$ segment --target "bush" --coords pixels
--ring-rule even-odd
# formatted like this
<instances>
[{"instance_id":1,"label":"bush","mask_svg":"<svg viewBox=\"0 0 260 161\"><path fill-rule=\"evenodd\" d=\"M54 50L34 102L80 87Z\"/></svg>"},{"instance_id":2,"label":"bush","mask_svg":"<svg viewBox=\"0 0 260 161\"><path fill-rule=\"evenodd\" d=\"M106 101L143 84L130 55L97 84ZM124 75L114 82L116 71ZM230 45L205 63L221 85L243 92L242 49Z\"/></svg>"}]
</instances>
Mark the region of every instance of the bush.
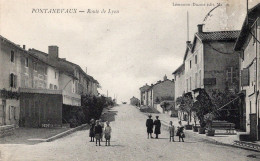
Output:
<instances>
[{"instance_id":1,"label":"bush","mask_svg":"<svg viewBox=\"0 0 260 161\"><path fill-rule=\"evenodd\" d=\"M89 122L92 118L96 120L100 118L101 114L102 114L103 108L110 106L114 106L115 105L115 101L114 101L110 98L108 98L104 96L98 96L86 95L81 97L81 103L84 116L84 121L89 123Z\"/></svg>"}]
</instances>

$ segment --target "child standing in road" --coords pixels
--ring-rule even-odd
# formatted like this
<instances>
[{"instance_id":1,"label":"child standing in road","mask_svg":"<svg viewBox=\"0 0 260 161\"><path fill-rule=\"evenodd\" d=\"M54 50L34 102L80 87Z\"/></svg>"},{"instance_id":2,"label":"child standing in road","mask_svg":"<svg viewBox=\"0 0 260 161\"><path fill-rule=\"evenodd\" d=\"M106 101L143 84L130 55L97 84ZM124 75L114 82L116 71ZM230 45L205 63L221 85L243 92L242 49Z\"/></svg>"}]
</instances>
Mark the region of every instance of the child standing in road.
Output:
<instances>
[{"instance_id":1,"label":"child standing in road","mask_svg":"<svg viewBox=\"0 0 260 161\"><path fill-rule=\"evenodd\" d=\"M101 146L100 142L103 129L102 129L101 125L100 125L98 120L97 119L96 124L95 129L94 129L96 141L96 145L97 147L97 142L99 142L99 146Z\"/></svg>"},{"instance_id":2,"label":"child standing in road","mask_svg":"<svg viewBox=\"0 0 260 161\"><path fill-rule=\"evenodd\" d=\"M110 142L112 129L111 128L108 121L106 122L107 126L106 126L104 131L106 142L106 147L107 145L110 146Z\"/></svg>"},{"instance_id":3,"label":"child standing in road","mask_svg":"<svg viewBox=\"0 0 260 161\"><path fill-rule=\"evenodd\" d=\"M179 126L177 128L177 136L179 136L179 143L182 138L182 142L184 142L185 135L184 132L184 127L182 125L181 121L179 121Z\"/></svg>"},{"instance_id":4,"label":"child standing in road","mask_svg":"<svg viewBox=\"0 0 260 161\"><path fill-rule=\"evenodd\" d=\"M100 124L102 128L101 141L103 141L104 131L104 121L103 123L101 119L99 119Z\"/></svg>"},{"instance_id":5,"label":"child standing in road","mask_svg":"<svg viewBox=\"0 0 260 161\"><path fill-rule=\"evenodd\" d=\"M91 137L91 141L89 142L94 142L95 132L94 134L95 121L96 120L92 119L91 118L90 125L89 137Z\"/></svg>"},{"instance_id":6,"label":"child standing in road","mask_svg":"<svg viewBox=\"0 0 260 161\"><path fill-rule=\"evenodd\" d=\"M175 128L173 125L173 123L171 120L169 124L169 128L170 142L172 142L170 141L174 142L174 138Z\"/></svg>"}]
</instances>

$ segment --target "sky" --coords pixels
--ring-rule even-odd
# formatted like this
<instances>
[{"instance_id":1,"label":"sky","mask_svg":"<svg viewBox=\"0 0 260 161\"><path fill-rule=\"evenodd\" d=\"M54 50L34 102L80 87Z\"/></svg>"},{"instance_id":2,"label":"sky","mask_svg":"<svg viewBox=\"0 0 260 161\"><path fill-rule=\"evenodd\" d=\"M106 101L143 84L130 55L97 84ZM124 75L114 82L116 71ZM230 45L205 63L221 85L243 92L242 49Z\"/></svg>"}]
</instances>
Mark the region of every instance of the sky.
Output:
<instances>
[{"instance_id":1,"label":"sky","mask_svg":"<svg viewBox=\"0 0 260 161\"><path fill-rule=\"evenodd\" d=\"M79 65L98 81L102 88L98 90L102 94L107 94L111 97L117 96L118 101L128 101L132 96L139 97L139 88L145 84L151 84L163 79L163 75L167 75L168 79L174 79L172 72L182 64L187 40L187 11L189 14L189 40L193 40L194 34L197 30L197 24L205 24L203 30L208 31L231 30L240 30L246 14L246 0L133 0L40 0L0 0L0 34L15 43L21 45L26 45L27 49L32 48L46 52L48 52L48 46L53 45L59 46L59 56ZM48 8L47 12L53 9L73 9L77 9L76 13L44 13ZM221 5L211 12L206 21L203 21L208 12L218 5L219 2ZM257 4L257 0L249 0L249 9ZM99 11L99 13L87 12L90 8L91 11ZM101 13L104 9L106 13ZM109 10L114 12L112 15Z\"/></svg>"}]
</instances>

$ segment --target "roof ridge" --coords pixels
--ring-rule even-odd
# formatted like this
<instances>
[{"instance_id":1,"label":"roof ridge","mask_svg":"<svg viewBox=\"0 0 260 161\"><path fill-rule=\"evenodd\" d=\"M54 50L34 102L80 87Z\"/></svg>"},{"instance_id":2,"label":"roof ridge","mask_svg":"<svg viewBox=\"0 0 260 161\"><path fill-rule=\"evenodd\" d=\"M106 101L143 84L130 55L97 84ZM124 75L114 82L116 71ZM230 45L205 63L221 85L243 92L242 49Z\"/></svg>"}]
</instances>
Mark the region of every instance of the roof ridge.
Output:
<instances>
[{"instance_id":1,"label":"roof ridge","mask_svg":"<svg viewBox=\"0 0 260 161\"><path fill-rule=\"evenodd\" d=\"M205 34L210 33L208 34L213 33L217 33L230 32L240 32L240 30L231 30L227 31L221 30L223 31L217 31L203 32L196 32L196 34Z\"/></svg>"}]
</instances>

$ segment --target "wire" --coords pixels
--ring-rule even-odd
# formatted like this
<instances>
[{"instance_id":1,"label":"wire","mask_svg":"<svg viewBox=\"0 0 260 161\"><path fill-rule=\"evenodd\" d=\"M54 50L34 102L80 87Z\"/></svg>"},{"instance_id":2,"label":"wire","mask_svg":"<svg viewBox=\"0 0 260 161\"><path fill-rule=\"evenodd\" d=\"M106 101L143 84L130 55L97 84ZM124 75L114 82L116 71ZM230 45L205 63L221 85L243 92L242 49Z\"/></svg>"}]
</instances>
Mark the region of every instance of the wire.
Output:
<instances>
[{"instance_id":1,"label":"wire","mask_svg":"<svg viewBox=\"0 0 260 161\"><path fill-rule=\"evenodd\" d=\"M260 42L254 34L250 31L249 32L258 43L260 43Z\"/></svg>"},{"instance_id":2,"label":"wire","mask_svg":"<svg viewBox=\"0 0 260 161\"><path fill-rule=\"evenodd\" d=\"M224 52L220 51L212 46L210 43L208 43L211 48L219 53L223 54L227 54L225 55L230 54L234 54L232 53Z\"/></svg>"}]
</instances>

